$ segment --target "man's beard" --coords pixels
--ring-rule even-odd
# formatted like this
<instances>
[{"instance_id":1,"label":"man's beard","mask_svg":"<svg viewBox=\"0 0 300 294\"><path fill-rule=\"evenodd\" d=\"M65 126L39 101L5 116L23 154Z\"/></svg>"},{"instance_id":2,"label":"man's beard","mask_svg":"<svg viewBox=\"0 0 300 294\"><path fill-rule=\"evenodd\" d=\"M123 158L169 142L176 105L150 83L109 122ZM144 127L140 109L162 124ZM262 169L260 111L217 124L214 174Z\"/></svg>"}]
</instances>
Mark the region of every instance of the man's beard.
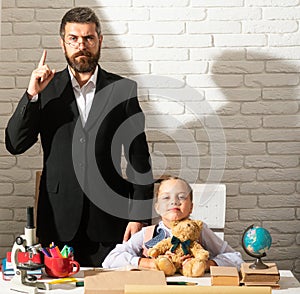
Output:
<instances>
[{"instance_id":1,"label":"man's beard","mask_svg":"<svg viewBox=\"0 0 300 294\"><path fill-rule=\"evenodd\" d=\"M83 50L76 53L71 56L67 55L66 51L65 50L65 55L67 62L71 68L73 68L76 72L80 73L84 73L93 72L98 64L98 63L100 56L100 47L95 55L87 51ZM80 56L84 56L88 58L82 59L81 58L79 62L75 59Z\"/></svg>"}]
</instances>

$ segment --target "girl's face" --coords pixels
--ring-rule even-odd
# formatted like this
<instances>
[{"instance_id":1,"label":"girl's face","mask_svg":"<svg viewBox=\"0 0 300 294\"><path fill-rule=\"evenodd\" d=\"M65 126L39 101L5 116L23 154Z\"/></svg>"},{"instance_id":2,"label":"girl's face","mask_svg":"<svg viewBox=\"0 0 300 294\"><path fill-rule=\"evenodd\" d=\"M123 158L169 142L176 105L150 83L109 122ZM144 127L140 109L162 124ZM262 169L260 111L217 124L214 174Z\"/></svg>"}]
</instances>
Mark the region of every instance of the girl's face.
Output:
<instances>
[{"instance_id":1,"label":"girl's face","mask_svg":"<svg viewBox=\"0 0 300 294\"><path fill-rule=\"evenodd\" d=\"M155 205L155 208L158 214L161 215L163 222L167 227L170 222L184 219L188 217L192 211L193 205L190 195L190 191L186 183L179 179L171 179L163 182L160 184L158 192L157 201Z\"/></svg>"}]
</instances>

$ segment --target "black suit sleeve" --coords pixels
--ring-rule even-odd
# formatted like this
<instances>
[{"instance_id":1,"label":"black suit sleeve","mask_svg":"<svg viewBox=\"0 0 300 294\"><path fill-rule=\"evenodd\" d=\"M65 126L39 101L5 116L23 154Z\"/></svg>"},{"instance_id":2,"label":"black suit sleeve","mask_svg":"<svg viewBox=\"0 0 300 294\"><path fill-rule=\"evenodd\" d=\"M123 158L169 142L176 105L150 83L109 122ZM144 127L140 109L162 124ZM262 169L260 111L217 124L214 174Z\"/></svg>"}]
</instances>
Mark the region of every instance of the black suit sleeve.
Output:
<instances>
[{"instance_id":1,"label":"black suit sleeve","mask_svg":"<svg viewBox=\"0 0 300 294\"><path fill-rule=\"evenodd\" d=\"M13 155L20 154L24 152L37 142L38 138L39 131L40 111L40 106L39 101L35 102L30 102L27 96L27 93L24 94L17 106L16 110L10 119L7 126L5 133L5 141L7 150Z\"/></svg>"}]
</instances>

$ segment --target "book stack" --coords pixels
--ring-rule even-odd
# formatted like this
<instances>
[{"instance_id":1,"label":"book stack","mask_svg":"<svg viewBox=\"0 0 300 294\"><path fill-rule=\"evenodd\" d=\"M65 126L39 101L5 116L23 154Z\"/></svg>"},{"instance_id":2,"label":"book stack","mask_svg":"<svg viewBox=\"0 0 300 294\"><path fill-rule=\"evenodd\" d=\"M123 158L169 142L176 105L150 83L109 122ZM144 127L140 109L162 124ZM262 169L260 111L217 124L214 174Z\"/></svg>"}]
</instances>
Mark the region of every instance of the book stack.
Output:
<instances>
[{"instance_id":1,"label":"book stack","mask_svg":"<svg viewBox=\"0 0 300 294\"><path fill-rule=\"evenodd\" d=\"M210 267L211 281L211 285L214 286L239 286L240 282L239 275L238 271L236 267L216 266L212 266Z\"/></svg>"},{"instance_id":2,"label":"book stack","mask_svg":"<svg viewBox=\"0 0 300 294\"><path fill-rule=\"evenodd\" d=\"M265 263L270 267L266 269L252 269L249 267L252 263L243 263L241 266L241 272L242 278L241 283L242 283L246 286L266 286L271 287L274 289L278 289L280 288L279 284L280 276L278 269L275 263Z\"/></svg>"}]
</instances>

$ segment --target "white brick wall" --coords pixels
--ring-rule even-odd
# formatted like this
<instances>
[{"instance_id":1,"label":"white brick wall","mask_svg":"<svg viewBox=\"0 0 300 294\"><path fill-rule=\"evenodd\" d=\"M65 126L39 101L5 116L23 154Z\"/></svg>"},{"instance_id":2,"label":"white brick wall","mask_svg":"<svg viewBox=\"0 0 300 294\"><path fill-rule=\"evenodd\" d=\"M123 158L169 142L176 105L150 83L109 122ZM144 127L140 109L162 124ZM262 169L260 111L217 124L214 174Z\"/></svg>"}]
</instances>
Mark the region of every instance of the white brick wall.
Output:
<instances>
[{"instance_id":1,"label":"white brick wall","mask_svg":"<svg viewBox=\"0 0 300 294\"><path fill-rule=\"evenodd\" d=\"M267 259L277 261L281 269L290 268L300 278L300 170L299 165L300 145L299 86L300 34L298 25L300 18L300 5L298 0L135 0L56 0L48 1L26 0L2 0L1 21L0 97L0 257L10 248L16 235L22 233L25 221L25 207L34 203L35 171L41 168L41 153L39 143L23 155L14 157L7 152L4 145L4 132L6 124L27 84L31 72L37 64L43 48L48 48L48 64L60 71L66 64L59 46L58 30L61 17L70 7L87 5L94 8L101 19L104 38L101 61L104 68L139 80L141 105L146 115L148 142L152 153L154 174L158 177L162 172L183 175L190 181L222 180L227 186L226 240L241 251L240 237L244 229L252 223L265 226L273 235L273 244ZM150 80L149 74L156 75Z\"/></svg>"}]
</instances>

